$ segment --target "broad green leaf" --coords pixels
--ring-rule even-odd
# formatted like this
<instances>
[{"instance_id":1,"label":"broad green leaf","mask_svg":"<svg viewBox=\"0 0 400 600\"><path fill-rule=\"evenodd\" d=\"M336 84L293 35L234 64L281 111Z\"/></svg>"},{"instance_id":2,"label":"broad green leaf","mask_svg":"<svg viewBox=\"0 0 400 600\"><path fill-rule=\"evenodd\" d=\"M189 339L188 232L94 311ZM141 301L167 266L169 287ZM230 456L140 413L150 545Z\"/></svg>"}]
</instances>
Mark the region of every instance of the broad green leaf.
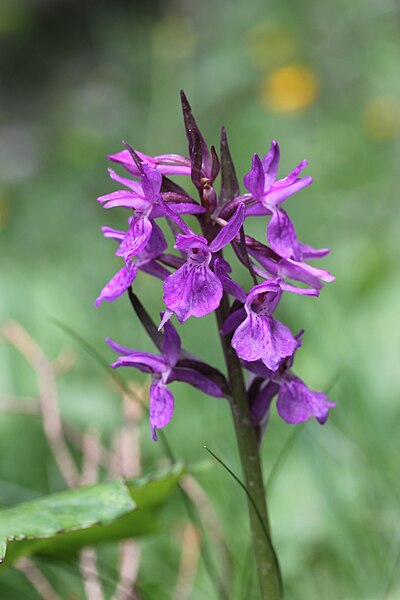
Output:
<instances>
[{"instance_id":1,"label":"broad green leaf","mask_svg":"<svg viewBox=\"0 0 400 600\"><path fill-rule=\"evenodd\" d=\"M10 565L20 555L45 554L68 559L84 546L93 545L149 534L157 530L158 524L157 515L158 509L169 497L183 472L182 466L178 464L153 475L139 479L125 481L119 480L55 494L9 508L0 510L0 561L5 565Z\"/></svg>"}]
</instances>

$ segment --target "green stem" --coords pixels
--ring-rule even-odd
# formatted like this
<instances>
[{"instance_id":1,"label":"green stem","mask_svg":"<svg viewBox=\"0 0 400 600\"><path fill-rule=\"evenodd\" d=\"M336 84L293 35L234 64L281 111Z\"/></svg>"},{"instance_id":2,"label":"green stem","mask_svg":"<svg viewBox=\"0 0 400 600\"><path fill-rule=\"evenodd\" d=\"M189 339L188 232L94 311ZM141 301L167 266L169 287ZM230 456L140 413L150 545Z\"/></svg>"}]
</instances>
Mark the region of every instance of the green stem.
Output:
<instances>
[{"instance_id":1,"label":"green stem","mask_svg":"<svg viewBox=\"0 0 400 600\"><path fill-rule=\"evenodd\" d=\"M261 595L261 600L282 600L282 590L278 562L270 539L268 513L259 450L254 428L251 421L243 373L240 361L231 345L230 336L220 336L228 372L232 396L230 402L242 466L244 474L245 484L257 508L255 509L252 502L248 501L248 506L256 565ZM216 312L218 325L220 330L229 313L229 302L225 293L220 306Z\"/></svg>"},{"instance_id":2,"label":"green stem","mask_svg":"<svg viewBox=\"0 0 400 600\"><path fill-rule=\"evenodd\" d=\"M244 476L244 483L253 501L248 500L248 507L256 567L262 600L282 600L282 587L278 562L271 542L267 507L260 456L255 430L251 421L246 388L241 363L235 351L231 345L231 335L224 336L220 337L228 373L231 392L230 403ZM198 217L204 235L209 242L214 238L217 232L208 212ZM219 307L216 311L216 315L219 331L229 314L230 307L228 296L224 293Z\"/></svg>"}]
</instances>

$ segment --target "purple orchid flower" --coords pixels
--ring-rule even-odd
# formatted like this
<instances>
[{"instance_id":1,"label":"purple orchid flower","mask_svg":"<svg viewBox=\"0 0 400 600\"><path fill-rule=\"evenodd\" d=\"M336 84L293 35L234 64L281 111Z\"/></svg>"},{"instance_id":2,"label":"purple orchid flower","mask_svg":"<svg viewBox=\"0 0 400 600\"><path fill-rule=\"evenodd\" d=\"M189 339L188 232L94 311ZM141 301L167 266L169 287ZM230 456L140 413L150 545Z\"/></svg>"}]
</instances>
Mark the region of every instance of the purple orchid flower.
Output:
<instances>
[{"instance_id":1,"label":"purple orchid flower","mask_svg":"<svg viewBox=\"0 0 400 600\"><path fill-rule=\"evenodd\" d=\"M292 279L306 284L318 290L323 287L323 282L328 283L334 281L335 277L327 270L320 269L309 264L304 261L312 259L320 258L328 254L330 250L327 248L316 250L304 244L300 244L302 252L302 259L298 261L291 259L282 257L267 246L255 240L249 236L245 236L246 247L248 254L256 260L261 266L251 263L256 274L264 278L271 278L281 277L282 283L287 279ZM239 255L240 260L246 264L246 261Z\"/></svg>"},{"instance_id":2,"label":"purple orchid flower","mask_svg":"<svg viewBox=\"0 0 400 600\"><path fill-rule=\"evenodd\" d=\"M146 164L142 164L143 172L140 184L135 181L125 180L123 183L129 187L132 191L118 191L98 198L99 203L104 203L104 207L108 208L116 206L124 206L134 209L134 216L130 223L129 228L121 242L119 251L119 255L123 256L128 267L131 258L139 253L146 245L150 237L152 229L152 222L149 217L154 204L157 202L161 187L162 181L162 175ZM111 177L119 180L118 176L111 172Z\"/></svg>"},{"instance_id":3,"label":"purple orchid flower","mask_svg":"<svg viewBox=\"0 0 400 600\"><path fill-rule=\"evenodd\" d=\"M176 154L165 154L152 157L135 150L136 153L142 161L163 175L182 175L191 176L191 163L190 159ZM113 162L121 164L128 172L135 176L140 176L141 174L140 170L129 151L126 149L115 154L107 156Z\"/></svg>"},{"instance_id":4,"label":"purple orchid flower","mask_svg":"<svg viewBox=\"0 0 400 600\"><path fill-rule=\"evenodd\" d=\"M252 163L252 169L244 178L244 185L256 202L255 204L247 206L246 213L249 216L271 215L267 231L268 238L273 250L283 257L301 260L302 252L301 245L297 239L293 225L287 214L280 206L288 197L312 183L312 177L299 178L301 171L309 164L305 159L290 173L284 179L276 180L280 155L279 146L277 142L273 140L270 150L262 159L255 153Z\"/></svg>"},{"instance_id":5,"label":"purple orchid flower","mask_svg":"<svg viewBox=\"0 0 400 600\"><path fill-rule=\"evenodd\" d=\"M115 274L103 289L95 302L96 308L104 301L112 302L122 295L133 283L139 271L139 269L164 281L171 274L168 270L155 261L164 251L167 247L167 242L160 227L155 223L153 223L150 237L148 243L135 258L134 262L127 265ZM102 228L105 237L114 239L120 242L121 246L124 242L125 236L125 232L106 227ZM117 256L121 252L117 249Z\"/></svg>"},{"instance_id":6,"label":"purple orchid flower","mask_svg":"<svg viewBox=\"0 0 400 600\"><path fill-rule=\"evenodd\" d=\"M245 318L236 329L232 339L232 345L239 357L249 362L260 360L272 371L276 370L283 359L293 354L296 348L296 341L289 329L279 321L271 316L276 308L282 296L282 290L279 279L267 281L252 288L246 298L244 304Z\"/></svg>"},{"instance_id":7,"label":"purple orchid flower","mask_svg":"<svg viewBox=\"0 0 400 600\"><path fill-rule=\"evenodd\" d=\"M287 373L281 380L277 403L277 409L280 417L288 423L294 424L303 422L314 416L320 424L324 424L328 418L329 410L337 405L333 402L331 402L323 392L310 390L302 380L291 373Z\"/></svg>"},{"instance_id":8,"label":"purple orchid flower","mask_svg":"<svg viewBox=\"0 0 400 600\"><path fill-rule=\"evenodd\" d=\"M277 394L277 409L279 416L289 424L303 423L313 417L321 424L325 423L329 414L329 409L335 407L335 403L330 401L323 392L310 390L302 380L291 372L293 364L295 352L299 349L302 343L303 330L296 336L296 347L293 355L283 360L277 371L270 371L261 361L251 362L242 361L243 366L255 375L265 380L251 405L251 413L253 424L264 429L267 422L272 400Z\"/></svg>"},{"instance_id":9,"label":"purple orchid flower","mask_svg":"<svg viewBox=\"0 0 400 600\"><path fill-rule=\"evenodd\" d=\"M291 285L278 278L272 280L270 279L261 284L254 286L247 295L242 287L235 282L228 274L231 266L224 260L217 257L214 267L215 272L221 280L224 290L244 306L233 311L225 321L220 331L223 336L235 331L232 341L232 345L241 359L249 361L254 361L261 359L265 367L275 371L284 357L290 356L295 351L296 343L290 331L281 323L275 319L271 315L279 303L283 291L287 291L302 295L319 296L318 288L299 288Z\"/></svg>"},{"instance_id":10,"label":"purple orchid flower","mask_svg":"<svg viewBox=\"0 0 400 600\"><path fill-rule=\"evenodd\" d=\"M180 220L175 220L185 232L185 234L178 234L175 246L178 250L187 254L187 260L178 270L167 278L164 283L164 301L167 308L163 321L159 327L175 313L180 323L185 322L190 316L201 317L210 313L218 308L223 294L223 287L219 277L210 268L213 254L217 253L234 239L243 223L245 215L244 206L240 205L233 216L220 231L211 243L201 236L195 234Z\"/></svg>"},{"instance_id":11,"label":"purple orchid flower","mask_svg":"<svg viewBox=\"0 0 400 600\"><path fill-rule=\"evenodd\" d=\"M319 290L323 287L323 282L328 283L332 282L336 279L329 271L315 267L303 261L295 261L291 259L282 258L277 261L261 253L256 252L249 249L249 253L261 264L263 268L259 268L256 264L254 267L256 274L264 278L273 277L280 277L283 281L287 279L298 281Z\"/></svg>"},{"instance_id":12,"label":"purple orchid flower","mask_svg":"<svg viewBox=\"0 0 400 600\"><path fill-rule=\"evenodd\" d=\"M126 348L109 339L106 340L110 347L118 353L123 354L112 364L113 368L124 366L134 367L145 373L150 373L152 378L150 390L150 424L153 440L157 441L157 430L166 426L172 418L174 409L174 398L172 392L168 389L168 384L174 381L186 382L209 395L216 397L223 397L224 393L219 386L205 375L192 368L180 367L178 363L181 350L181 343L179 335L171 323L167 322L164 326L164 335L162 345L162 355L157 355Z\"/></svg>"},{"instance_id":13,"label":"purple orchid flower","mask_svg":"<svg viewBox=\"0 0 400 600\"><path fill-rule=\"evenodd\" d=\"M160 192L162 184L162 175L155 169L145 163L141 163L142 174L140 182L118 176L114 171L109 170L111 178L128 187L131 191L122 190L99 197L98 202L102 204L104 208L122 207L134 209L134 217L130 222L130 226L121 243L119 251L119 255L123 256L127 266L133 256L137 255L146 245L151 235L153 219L165 215L160 204ZM171 210L176 211L181 214L198 214L204 212L204 208L200 206L188 197L186 197L187 202L181 201L172 203Z\"/></svg>"},{"instance_id":14,"label":"purple orchid flower","mask_svg":"<svg viewBox=\"0 0 400 600\"><path fill-rule=\"evenodd\" d=\"M300 178L299 176L301 172L309 163L305 160L301 161L286 177L280 180L276 180L280 157L280 151L278 142L273 140L269 151L261 160L255 152L253 158L252 165L252 169L244 178L244 184L254 199L259 203L248 209L248 214L257 215L261 215L270 214L279 204L298 191L312 183L312 177Z\"/></svg>"}]
</instances>

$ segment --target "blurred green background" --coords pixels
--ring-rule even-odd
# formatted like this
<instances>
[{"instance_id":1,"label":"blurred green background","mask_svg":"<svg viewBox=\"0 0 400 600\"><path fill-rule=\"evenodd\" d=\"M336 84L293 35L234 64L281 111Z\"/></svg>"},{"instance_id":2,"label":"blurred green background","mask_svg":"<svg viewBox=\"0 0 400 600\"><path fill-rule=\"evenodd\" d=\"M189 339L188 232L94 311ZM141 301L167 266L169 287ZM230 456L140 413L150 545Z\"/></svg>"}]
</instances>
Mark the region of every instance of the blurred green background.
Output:
<instances>
[{"instance_id":1,"label":"blurred green background","mask_svg":"<svg viewBox=\"0 0 400 600\"><path fill-rule=\"evenodd\" d=\"M125 297L96 309L91 304L119 265L112 242L102 239L100 225L125 226L124 210L104 212L95 197L118 189L108 177L106 155L120 150L122 139L149 155L169 152L187 154L178 90L184 87L206 140L217 145L220 125L225 125L240 179L249 169L253 152L266 153L272 138L281 143L281 177L305 157L315 184L286 201L301 240L317 247L330 246L333 253L320 264L338 277L317 299L286 297L278 312L294 331L305 328L304 345L296 360L296 372L314 389L328 389L337 406L324 428L310 422L301 430L270 488L271 523L289 600L393 600L400 597L400 485L399 252L400 8L396 0L278 1L148 1L0 0L0 323L9 318L17 319L53 358L62 348L74 348L77 365L60 380L60 399L63 418L82 428L91 423L101 430L105 444L121 421L121 400L96 362L49 319L56 317L75 330L112 361L104 340L107 334L125 345L152 350ZM37 419L3 413L0 418L0 503L7 505L62 488ZM166 432L176 455L191 464L209 461L203 447L206 443L239 474L240 470L228 405L175 383L176 412ZM249 534L243 493L219 466L199 470L198 479L213 502L232 552L235 598L257 598L251 561L244 560ZM148 598L172 598L179 558L179 534L187 517L178 496L167 511L164 532L144 542L139 581ZM34 376L15 350L0 341L0 395L34 396L37 392ZM185 346L223 368L212 316L199 322L193 319L180 329ZM274 411L263 447L266 478L293 434L293 428L281 422ZM11 570L0 576L0 599L38 598L21 574ZM155 319L162 308L161 284L140 275L134 286ZM146 420L142 423L142 469L148 471L163 460L163 447L151 441ZM62 598L81 598L79 585L68 569L58 568L51 575ZM190 598L201 600L216 598L202 565ZM249 222L248 232L263 237L266 223ZM122 375L143 381L135 372Z\"/></svg>"}]
</instances>

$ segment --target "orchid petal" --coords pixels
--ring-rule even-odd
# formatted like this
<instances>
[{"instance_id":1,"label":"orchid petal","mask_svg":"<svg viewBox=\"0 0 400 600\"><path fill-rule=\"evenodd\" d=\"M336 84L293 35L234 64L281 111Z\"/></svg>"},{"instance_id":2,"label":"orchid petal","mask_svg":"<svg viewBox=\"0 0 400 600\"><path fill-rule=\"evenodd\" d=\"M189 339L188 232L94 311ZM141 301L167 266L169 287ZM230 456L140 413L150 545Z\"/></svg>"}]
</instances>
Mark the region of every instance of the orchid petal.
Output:
<instances>
[{"instance_id":1,"label":"orchid petal","mask_svg":"<svg viewBox=\"0 0 400 600\"><path fill-rule=\"evenodd\" d=\"M225 320L220 330L221 335L226 335L230 333L236 329L246 318L246 311L243 307L231 313Z\"/></svg>"},{"instance_id":2,"label":"orchid petal","mask_svg":"<svg viewBox=\"0 0 400 600\"><path fill-rule=\"evenodd\" d=\"M223 397L224 395L220 387L215 383L202 374L194 370L176 367L171 371L170 381L178 381L185 382L211 396L218 397Z\"/></svg>"},{"instance_id":3,"label":"orchid petal","mask_svg":"<svg viewBox=\"0 0 400 600\"><path fill-rule=\"evenodd\" d=\"M134 351L130 354L121 356L112 364L112 368L117 368L123 366L134 367L156 374L161 374L168 370L168 366L164 358L147 352Z\"/></svg>"},{"instance_id":4,"label":"orchid petal","mask_svg":"<svg viewBox=\"0 0 400 600\"><path fill-rule=\"evenodd\" d=\"M302 380L292 374L290 376L282 380L278 396L277 409L280 416L288 423L300 423L308 420L309 418L315 417L322 425L328 417L329 408L335 407L335 403L329 401L325 394L321 392L315 392L309 389Z\"/></svg>"},{"instance_id":5,"label":"orchid petal","mask_svg":"<svg viewBox=\"0 0 400 600\"><path fill-rule=\"evenodd\" d=\"M261 389L257 395L255 399L251 405L251 419L254 426L259 426L264 424L268 419L270 407L272 401L274 397L279 391L279 385L274 382L267 382Z\"/></svg>"},{"instance_id":6,"label":"orchid petal","mask_svg":"<svg viewBox=\"0 0 400 600\"><path fill-rule=\"evenodd\" d=\"M315 249L312 247L306 244L302 243L300 243L300 247L303 259L312 259L321 258L325 256L330 253L330 249L328 248Z\"/></svg>"},{"instance_id":7,"label":"orchid petal","mask_svg":"<svg viewBox=\"0 0 400 600\"><path fill-rule=\"evenodd\" d=\"M141 159L149 165L156 169L160 173L164 175L186 175L190 176L191 170L185 161L189 160L180 156L174 164L173 159L174 155L162 155L154 157L151 157L136 150L136 152ZM119 152L108 156L108 159L114 162L121 164L127 171L136 176L140 176L141 174L139 169L133 159L128 150L123 150Z\"/></svg>"},{"instance_id":8,"label":"orchid petal","mask_svg":"<svg viewBox=\"0 0 400 600\"><path fill-rule=\"evenodd\" d=\"M145 200L143 196L135 194L136 193L120 190L97 198L97 201L101 204L103 204L103 208L107 209L117 207L122 207L135 209L144 210L149 206L149 203Z\"/></svg>"},{"instance_id":9,"label":"orchid petal","mask_svg":"<svg viewBox=\"0 0 400 600\"><path fill-rule=\"evenodd\" d=\"M101 302L104 301L112 302L122 295L135 280L138 270L137 266L133 264L129 269L125 267L118 271L102 290L95 302L96 307L100 306Z\"/></svg>"},{"instance_id":10,"label":"orchid petal","mask_svg":"<svg viewBox=\"0 0 400 600\"><path fill-rule=\"evenodd\" d=\"M103 226L101 227L104 237L107 238L115 239L121 242L125 236L126 232L119 230L114 229L107 226Z\"/></svg>"},{"instance_id":11,"label":"orchid petal","mask_svg":"<svg viewBox=\"0 0 400 600\"><path fill-rule=\"evenodd\" d=\"M182 231L189 235L193 233L183 220L182 220L180 216L173 211L171 209L166 202L162 198L159 194L158 201L159 205L163 212L163 216L168 216L180 227Z\"/></svg>"},{"instance_id":12,"label":"orchid petal","mask_svg":"<svg viewBox=\"0 0 400 600\"><path fill-rule=\"evenodd\" d=\"M255 375L264 379L270 379L274 376L274 372L267 368L265 364L260 360L249 362L242 359L242 366L251 373Z\"/></svg>"},{"instance_id":13,"label":"orchid petal","mask_svg":"<svg viewBox=\"0 0 400 600\"><path fill-rule=\"evenodd\" d=\"M291 184L284 187L281 187L276 184L272 185L270 189L265 197L264 201L267 206L275 206L283 202L289 197L304 188L312 184L314 178L310 177L306 177L297 180Z\"/></svg>"},{"instance_id":14,"label":"orchid petal","mask_svg":"<svg viewBox=\"0 0 400 600\"><path fill-rule=\"evenodd\" d=\"M285 370L288 370L292 368L296 354L301 347L303 342L304 329L303 329L299 331L299 333L294 336L296 341L296 347L291 357L286 358L284 362L284 366Z\"/></svg>"},{"instance_id":15,"label":"orchid petal","mask_svg":"<svg viewBox=\"0 0 400 600\"><path fill-rule=\"evenodd\" d=\"M172 420L174 409L174 398L172 393L165 384L160 381L153 381L150 388L150 423L152 434L152 439L157 442L157 435L156 430L164 427Z\"/></svg>"},{"instance_id":16,"label":"orchid petal","mask_svg":"<svg viewBox=\"0 0 400 600\"><path fill-rule=\"evenodd\" d=\"M140 194L135 193L131 191L123 190L117 190L117 191L98 197L97 200L100 204L113 200L123 199L129 199L127 200L139 198L142 200L144 200L142 189Z\"/></svg>"},{"instance_id":17,"label":"orchid petal","mask_svg":"<svg viewBox=\"0 0 400 600\"><path fill-rule=\"evenodd\" d=\"M246 319L236 330L232 339L232 345L239 357L240 358L250 362L261 359L266 366L273 371L277 370L282 360L287 357L292 355L296 347L296 341L288 328L270 315L258 315L254 313L250 313Z\"/></svg>"},{"instance_id":18,"label":"orchid petal","mask_svg":"<svg viewBox=\"0 0 400 600\"><path fill-rule=\"evenodd\" d=\"M260 276L266 279L271 275L275 277L278 275L279 269L278 267L279 263L275 260L272 259L260 252L255 251L248 247L247 249L249 254L259 262L263 266L266 271L263 275L260 271ZM255 265L254 267L255 271L258 275L258 272Z\"/></svg>"},{"instance_id":19,"label":"orchid petal","mask_svg":"<svg viewBox=\"0 0 400 600\"><path fill-rule=\"evenodd\" d=\"M143 197L143 191L142 186L140 181L130 179L120 176L113 170L109 167L108 171L111 178L132 190L135 193Z\"/></svg>"},{"instance_id":20,"label":"orchid petal","mask_svg":"<svg viewBox=\"0 0 400 600\"><path fill-rule=\"evenodd\" d=\"M278 187L286 187L296 182L302 170L308 166L308 160L303 160L284 178L280 180L276 181L275 186Z\"/></svg>"},{"instance_id":21,"label":"orchid petal","mask_svg":"<svg viewBox=\"0 0 400 600\"><path fill-rule=\"evenodd\" d=\"M145 197L149 202L153 203L160 192L161 187L162 183L162 175L158 171L147 164L146 163L142 163L143 174L141 180L143 191Z\"/></svg>"},{"instance_id":22,"label":"orchid petal","mask_svg":"<svg viewBox=\"0 0 400 600\"><path fill-rule=\"evenodd\" d=\"M279 264L280 275L301 281L303 281L316 288L323 286L318 282L321 280L327 283L333 282L335 278L329 271L320 269L303 262L298 262L291 259L284 259Z\"/></svg>"},{"instance_id":23,"label":"orchid petal","mask_svg":"<svg viewBox=\"0 0 400 600\"><path fill-rule=\"evenodd\" d=\"M181 341L179 336L175 328L170 321L169 321L164 324L164 333L162 347L162 353L170 367L174 367L179 359L179 355L181 350Z\"/></svg>"},{"instance_id":24,"label":"orchid petal","mask_svg":"<svg viewBox=\"0 0 400 600\"><path fill-rule=\"evenodd\" d=\"M273 140L270 149L268 153L263 157L262 162L263 169L265 173L264 192L269 189L271 185L276 179L279 164L280 156L280 152L279 145L277 141Z\"/></svg>"},{"instance_id":25,"label":"orchid petal","mask_svg":"<svg viewBox=\"0 0 400 600\"><path fill-rule=\"evenodd\" d=\"M267 271L267 270L260 266L256 264L253 265L253 270L256 275L264 279L269 279L277 274L276 272L272 272L272 270Z\"/></svg>"},{"instance_id":26,"label":"orchid petal","mask_svg":"<svg viewBox=\"0 0 400 600\"><path fill-rule=\"evenodd\" d=\"M205 208L199 205L194 202L184 202L168 201L167 204L171 211L175 214L201 214L207 211ZM165 211L161 205L154 205L150 214L151 218L157 218L165 216Z\"/></svg>"},{"instance_id":27,"label":"orchid petal","mask_svg":"<svg viewBox=\"0 0 400 600\"><path fill-rule=\"evenodd\" d=\"M319 269L304 262L297 262L291 259L282 259L278 262L269 258L260 252L257 252L248 247L249 254L255 258L266 269L265 273L256 266L254 266L254 271L262 277L267 277L269 272L272 275L278 275L282 278L287 278L307 284L318 290L324 286L320 281L330 282L335 279L328 271Z\"/></svg>"},{"instance_id":28,"label":"orchid petal","mask_svg":"<svg viewBox=\"0 0 400 600\"><path fill-rule=\"evenodd\" d=\"M136 176L141 176L141 172L133 159L129 151L126 149L116 153L108 156L107 158L113 162L123 165L126 170L132 174ZM138 155L149 164L154 164L152 158L141 153L137 152Z\"/></svg>"},{"instance_id":29,"label":"orchid petal","mask_svg":"<svg viewBox=\"0 0 400 600\"><path fill-rule=\"evenodd\" d=\"M277 278L267 280L260 284L253 286L248 295L245 303L245 307L247 312L253 311L259 314L272 313L278 305L282 295L282 292L280 284L281 280Z\"/></svg>"},{"instance_id":30,"label":"orchid petal","mask_svg":"<svg viewBox=\"0 0 400 600\"><path fill-rule=\"evenodd\" d=\"M140 265L139 268L142 271L146 273L163 281L171 274L167 269L153 260Z\"/></svg>"},{"instance_id":31,"label":"orchid petal","mask_svg":"<svg viewBox=\"0 0 400 600\"><path fill-rule=\"evenodd\" d=\"M246 217L251 216L264 216L272 214L272 209L259 202L249 205L246 206Z\"/></svg>"},{"instance_id":32,"label":"orchid petal","mask_svg":"<svg viewBox=\"0 0 400 600\"><path fill-rule=\"evenodd\" d=\"M243 204L240 204L234 214L224 227L221 230L210 244L210 251L214 253L219 251L233 240L237 235L244 221L245 215L245 208Z\"/></svg>"},{"instance_id":33,"label":"orchid petal","mask_svg":"<svg viewBox=\"0 0 400 600\"><path fill-rule=\"evenodd\" d=\"M225 291L238 300L244 303L246 300L246 294L243 288L238 284L227 274L226 269L223 263L227 263L224 261L222 262L220 258L217 258L214 263L214 271L220 280L223 286L224 291Z\"/></svg>"},{"instance_id":34,"label":"orchid petal","mask_svg":"<svg viewBox=\"0 0 400 600\"><path fill-rule=\"evenodd\" d=\"M179 251L187 253L193 248L204 250L205 252L209 252L207 239L203 237L192 233L184 235L182 234L177 234L176 242L174 246Z\"/></svg>"},{"instance_id":35,"label":"orchid petal","mask_svg":"<svg viewBox=\"0 0 400 600\"><path fill-rule=\"evenodd\" d=\"M152 231L152 222L147 217L141 216L132 218L129 228L116 253L117 256L123 256L126 264L128 264L131 258L141 252L147 244L150 238Z\"/></svg>"},{"instance_id":36,"label":"orchid petal","mask_svg":"<svg viewBox=\"0 0 400 600\"><path fill-rule=\"evenodd\" d=\"M176 269L180 268L185 262L185 258L184 260L183 257L170 254L166 253L162 253L159 257L159 261L166 265L175 269Z\"/></svg>"},{"instance_id":37,"label":"orchid petal","mask_svg":"<svg viewBox=\"0 0 400 600\"><path fill-rule=\"evenodd\" d=\"M293 258L296 260L301 260L301 252L300 248L293 225L286 212L282 208L274 211L268 225L268 239L273 250L282 257L287 258Z\"/></svg>"},{"instance_id":38,"label":"orchid petal","mask_svg":"<svg viewBox=\"0 0 400 600\"><path fill-rule=\"evenodd\" d=\"M118 354L127 355L134 353L135 351L134 349L128 348L119 344L110 338L106 336L106 342L111 349Z\"/></svg>"},{"instance_id":39,"label":"orchid petal","mask_svg":"<svg viewBox=\"0 0 400 600\"><path fill-rule=\"evenodd\" d=\"M165 325L170 320L174 313L173 312L173 311L172 311L168 309L165 310L160 323L158 327L158 331L162 331L161 330Z\"/></svg>"},{"instance_id":40,"label":"orchid petal","mask_svg":"<svg viewBox=\"0 0 400 600\"><path fill-rule=\"evenodd\" d=\"M159 226L154 222L152 222L152 228L150 237L147 244L141 253L140 258L146 258L147 260L156 258L159 256L167 249L168 245L163 232Z\"/></svg>"},{"instance_id":41,"label":"orchid petal","mask_svg":"<svg viewBox=\"0 0 400 600\"><path fill-rule=\"evenodd\" d=\"M163 154L161 155L157 155L153 157L154 162L158 164L162 164L171 165L175 166L178 165L186 166L189 170L188 174L190 174L190 170L191 164L189 158L176 154Z\"/></svg>"},{"instance_id":42,"label":"orchid petal","mask_svg":"<svg viewBox=\"0 0 400 600\"><path fill-rule=\"evenodd\" d=\"M287 291L293 293L300 294L298 295L314 296L318 297L320 293L318 289L314 288L302 288L298 287L286 282L281 282L280 286L283 291Z\"/></svg>"},{"instance_id":43,"label":"orchid petal","mask_svg":"<svg viewBox=\"0 0 400 600\"><path fill-rule=\"evenodd\" d=\"M252 161L252 168L250 172L244 176L244 184L246 188L251 194L255 199L261 198L263 196L265 188L265 175L263 167L261 160L257 154L254 154Z\"/></svg>"}]
</instances>

